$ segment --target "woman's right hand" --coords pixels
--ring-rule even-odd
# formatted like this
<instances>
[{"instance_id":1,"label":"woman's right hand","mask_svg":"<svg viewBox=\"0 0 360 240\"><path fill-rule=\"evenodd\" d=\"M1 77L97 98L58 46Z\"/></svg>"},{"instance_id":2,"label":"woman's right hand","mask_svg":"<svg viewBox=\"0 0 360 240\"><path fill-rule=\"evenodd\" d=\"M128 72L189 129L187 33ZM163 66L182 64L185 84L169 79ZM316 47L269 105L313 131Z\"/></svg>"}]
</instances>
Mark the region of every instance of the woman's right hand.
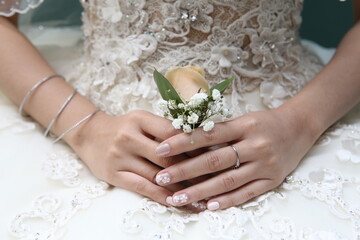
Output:
<instances>
[{"instance_id":1,"label":"woman's right hand","mask_svg":"<svg viewBox=\"0 0 360 240\"><path fill-rule=\"evenodd\" d=\"M170 121L163 118L144 111L137 110L123 115L119 117L111 116L103 112L99 112L75 132L74 137L68 142L73 149L86 164L94 175L100 179L107 182L112 185L133 191L148 197L164 205L168 205L165 201L166 197L172 195L174 191L184 188L179 185L175 185L166 188L155 184L155 176L162 168L167 167L176 162L181 161L184 157L158 157L154 150L160 143L155 139L166 139L180 132L173 128Z\"/></svg>"}]
</instances>

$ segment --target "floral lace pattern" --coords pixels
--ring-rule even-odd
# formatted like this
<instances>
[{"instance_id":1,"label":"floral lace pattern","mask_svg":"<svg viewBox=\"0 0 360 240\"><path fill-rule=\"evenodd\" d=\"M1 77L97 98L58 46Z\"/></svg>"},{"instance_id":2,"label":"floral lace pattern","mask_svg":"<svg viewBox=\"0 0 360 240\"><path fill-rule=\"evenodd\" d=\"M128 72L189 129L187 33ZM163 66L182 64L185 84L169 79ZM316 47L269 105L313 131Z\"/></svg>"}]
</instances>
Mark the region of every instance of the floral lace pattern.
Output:
<instances>
[{"instance_id":1,"label":"floral lace pattern","mask_svg":"<svg viewBox=\"0 0 360 240\"><path fill-rule=\"evenodd\" d=\"M130 1L106 0L102 1L82 0L85 11L83 16L85 39L85 57L75 72L69 79L77 89L104 110L115 115L124 113L132 109L144 106L143 102L154 105L160 97L152 78L152 73L155 68L163 72L171 66L198 65L205 68L211 85L232 76L236 78L233 85L233 105L244 100L242 94L259 87L263 103L270 108L275 108L298 92L319 70L321 66L317 58L308 53L300 44L297 34L297 30L301 21L300 12L302 5L301 0L278 0L274 1L264 0L249 1L225 0L203 0L199 1L181 0L142 0Z\"/></svg>"},{"instance_id":2,"label":"floral lace pattern","mask_svg":"<svg viewBox=\"0 0 360 240\"><path fill-rule=\"evenodd\" d=\"M317 145L327 146L331 141L331 137L336 137L341 138L341 143L342 147L336 153L337 159L342 162L351 162L355 164L360 163L360 130L357 126L353 125L349 125L338 123L327 131L318 141Z\"/></svg>"},{"instance_id":3,"label":"floral lace pattern","mask_svg":"<svg viewBox=\"0 0 360 240\"><path fill-rule=\"evenodd\" d=\"M120 223L123 233L142 237L146 239L176 239L187 232L189 225L201 223L206 226L205 235L213 239L228 239L232 240L261 239L271 240L286 239L311 240L315 239L324 240L339 240L360 239L360 206L357 200L360 196L360 179L355 172L352 176L350 172L326 168L320 168L307 171L300 174L298 170L287 178L281 186L243 205L220 211L205 211L201 213L196 213L173 207L169 208L145 198L140 202L140 206L132 210L127 211L122 217ZM68 196L60 196L56 193L47 193L36 198L32 209L17 214L10 223L9 231L15 238L32 240L41 239L60 239L64 236L67 225L75 214L80 210L88 208L93 200L104 195L108 192L108 185L102 182L84 183L80 170L87 171L79 161L77 156L69 151L64 150L59 152L50 154L43 164L44 175L51 179L60 181L73 192ZM332 217L340 222L346 221L349 229L347 236L339 232L314 228L311 224L307 226L300 226L296 223L296 219L278 213L274 214L271 209L276 208L276 201L284 204L294 198L293 193L299 194L304 198L311 200L312 205L320 204L330 213ZM359 126L338 123L326 132L315 148L329 147L336 142L343 147L333 151L333 161L337 159L343 164L358 165ZM138 220L138 215L144 215L161 230L143 231L143 227ZM36 228L39 221L48 225L43 229ZM21 121L9 125L14 127L23 125ZM346 189L351 189L351 199L346 194ZM8 124L3 124L6 128L10 129Z\"/></svg>"},{"instance_id":4,"label":"floral lace pattern","mask_svg":"<svg viewBox=\"0 0 360 240\"><path fill-rule=\"evenodd\" d=\"M288 201L290 193L299 192L306 198L323 203L335 217L351 222L354 239L358 239L360 235L360 210L358 203L347 202L344 193L344 188L350 185L356 186L360 195L360 177L345 177L339 171L331 169L319 169L310 171L307 177L301 177L296 174L289 176L280 187L238 207L234 207L221 211L205 211L199 214L173 207L169 208L144 198L137 209L126 212L121 221L121 228L125 233L141 235L145 239L174 239L176 234L184 234L189 224L202 221L207 227L207 235L213 239L229 239L233 240L244 239L293 239L310 240L314 239L325 240L342 240L349 239L336 232L322 231L317 231L307 227L301 229L289 218L275 214L269 215L274 199L281 201ZM66 225L75 214L81 209L85 209L89 207L91 200L106 194L107 184L101 182L94 184L84 184L76 189L65 208L60 208L61 201L59 197L53 194L45 194L36 198L33 209L19 214L12 220L9 231L14 236L20 239L61 239L64 233ZM147 216L152 222L163 230L159 232L142 232L142 225L136 221L139 214ZM30 221L35 218L39 218L51 226L40 231L33 231L31 225L37 223ZM263 221L271 215L271 220ZM74 167L68 167L69 171Z\"/></svg>"},{"instance_id":5,"label":"floral lace pattern","mask_svg":"<svg viewBox=\"0 0 360 240\"><path fill-rule=\"evenodd\" d=\"M76 154L71 153L63 151L64 152L54 153L50 154L48 158L44 161L42 169L46 177L47 177L53 180L58 180L62 182L66 186L73 187L78 186L81 182L78 171L84 167L77 158Z\"/></svg>"},{"instance_id":6,"label":"floral lace pattern","mask_svg":"<svg viewBox=\"0 0 360 240\"><path fill-rule=\"evenodd\" d=\"M1 0L0 3L0 15L8 17L14 15L12 14L18 13L22 14L26 13L30 10L35 8L41 4L44 0Z\"/></svg>"},{"instance_id":7,"label":"floral lace pattern","mask_svg":"<svg viewBox=\"0 0 360 240\"><path fill-rule=\"evenodd\" d=\"M108 185L102 182L100 182L95 184L82 186L81 190L75 193L72 198L68 207L63 210L60 209L61 201L60 197L50 194L45 194L38 197L34 202L33 209L19 214L11 221L9 232L15 237L23 239L36 240L55 239L59 239L63 236L64 232L63 228L68 222L74 214L80 210L88 208L90 206L91 200L104 195ZM35 218L39 218L50 226L44 230L32 230L31 225L25 223L28 221Z\"/></svg>"},{"instance_id":8,"label":"floral lace pattern","mask_svg":"<svg viewBox=\"0 0 360 240\"><path fill-rule=\"evenodd\" d=\"M342 240L349 239L335 232L323 231L316 231L306 227L300 230L291 219L280 216L272 216L270 223L262 219L268 217L271 207L270 201L275 198L281 201L288 201L287 195L293 191L300 192L304 197L324 203L332 214L340 219L345 219L351 223L354 239L360 239L360 217L359 204L351 204L345 201L343 190L347 185L355 185L359 188L360 178L356 177L347 178L337 171L329 169L320 169L309 172L308 178L303 178L299 176L295 175L288 176L284 183L277 189L261 196L250 202L239 207L234 207L221 211L207 211L197 214L190 214L186 211L180 211L175 208L167 208L151 201L144 199L139 210L130 211L126 213L122 221L124 230L129 233L140 233L141 227L136 221L136 215L140 213L145 214L158 225L161 225L164 230L161 234L159 233L144 238L149 239L172 239L172 235L176 232L183 234L185 229L185 224L196 221L207 221L207 234L213 239L229 239L233 240L250 239L265 239L269 240L278 239L297 239Z\"/></svg>"},{"instance_id":9,"label":"floral lace pattern","mask_svg":"<svg viewBox=\"0 0 360 240\"><path fill-rule=\"evenodd\" d=\"M173 207L169 208L162 205L158 203L151 201L147 199L143 199L141 203L141 210L135 210L127 212L122 220L123 225L122 226L123 231L132 234L141 232L141 225L137 223L134 219L137 214L141 213L145 214L154 222L165 231L159 232L146 234L146 239L172 239L173 231L181 234L184 233L187 224L191 222L195 222L199 220L198 215L192 212L186 211L181 210Z\"/></svg>"},{"instance_id":10,"label":"floral lace pattern","mask_svg":"<svg viewBox=\"0 0 360 240\"><path fill-rule=\"evenodd\" d=\"M75 213L82 209L88 208L90 206L91 200L101 196L105 194L105 191L108 186L106 183L101 182L91 185L83 185L80 191L76 192L70 202L70 207L65 208L65 210L60 210L61 200L59 197L52 194L45 194L35 199L33 209L19 214L15 216L10 225L10 229L9 230L12 235L17 238L33 240L58 239L63 236L63 228ZM39 218L50 225L48 228L37 230L32 230L31 225L25 223L31 219L35 218Z\"/></svg>"}]
</instances>

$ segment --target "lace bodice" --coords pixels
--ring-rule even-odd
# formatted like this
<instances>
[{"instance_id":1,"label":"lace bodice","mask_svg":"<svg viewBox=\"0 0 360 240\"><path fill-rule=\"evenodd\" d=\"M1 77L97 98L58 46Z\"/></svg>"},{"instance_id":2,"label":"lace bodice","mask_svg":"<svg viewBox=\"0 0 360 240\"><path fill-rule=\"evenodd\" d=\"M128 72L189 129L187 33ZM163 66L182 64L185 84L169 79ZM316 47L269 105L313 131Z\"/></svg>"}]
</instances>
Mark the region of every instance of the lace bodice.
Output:
<instances>
[{"instance_id":1,"label":"lace bodice","mask_svg":"<svg viewBox=\"0 0 360 240\"><path fill-rule=\"evenodd\" d=\"M120 114L132 109L142 101L154 104L159 97L152 79L154 67L163 72L171 66L180 65L198 65L206 69L208 80L213 84L234 75L236 79L233 88L233 105L241 101L244 93L259 87L263 103L273 109L298 92L319 69L320 65L317 59L305 51L300 44L297 32L301 20L300 13L302 6L302 0L241 0L201 0L197 1L185 0L138 0L134 1L100 0L81 0L86 12L83 14L85 41L85 56L72 81L79 91L105 110L114 114Z\"/></svg>"}]
</instances>

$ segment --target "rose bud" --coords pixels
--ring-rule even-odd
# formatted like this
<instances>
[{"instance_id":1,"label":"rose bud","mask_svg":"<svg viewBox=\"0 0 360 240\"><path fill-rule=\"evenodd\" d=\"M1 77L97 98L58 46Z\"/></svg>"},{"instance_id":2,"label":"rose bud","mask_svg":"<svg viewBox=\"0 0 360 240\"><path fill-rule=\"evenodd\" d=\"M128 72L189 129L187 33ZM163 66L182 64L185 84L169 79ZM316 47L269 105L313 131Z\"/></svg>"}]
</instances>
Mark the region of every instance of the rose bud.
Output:
<instances>
[{"instance_id":1,"label":"rose bud","mask_svg":"<svg viewBox=\"0 0 360 240\"><path fill-rule=\"evenodd\" d=\"M209 94L209 87L208 83L205 79L205 73L203 69L197 66L188 66L184 67L173 67L164 75L169 81L174 88L182 99L186 101L189 101L191 97L195 94L199 92L203 92L204 93Z\"/></svg>"}]
</instances>

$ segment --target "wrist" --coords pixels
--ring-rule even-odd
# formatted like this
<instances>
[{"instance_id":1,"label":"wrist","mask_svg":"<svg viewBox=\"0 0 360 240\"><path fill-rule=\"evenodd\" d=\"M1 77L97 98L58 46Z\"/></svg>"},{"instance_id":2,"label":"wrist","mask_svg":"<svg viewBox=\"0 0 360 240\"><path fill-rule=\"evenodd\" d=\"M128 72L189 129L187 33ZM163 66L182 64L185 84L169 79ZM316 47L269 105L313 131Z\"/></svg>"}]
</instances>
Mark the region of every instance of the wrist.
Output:
<instances>
[{"instance_id":1,"label":"wrist","mask_svg":"<svg viewBox=\"0 0 360 240\"><path fill-rule=\"evenodd\" d=\"M289 128L293 129L295 134L299 136L301 135L306 137L309 141L315 142L326 129L321 123L314 113L307 112L305 107L300 108L300 107L292 105L291 103L287 102L278 108L273 111L275 111L285 118Z\"/></svg>"},{"instance_id":2,"label":"wrist","mask_svg":"<svg viewBox=\"0 0 360 240\"><path fill-rule=\"evenodd\" d=\"M96 118L99 113L95 105L92 104L88 99L81 95L78 94L73 97L73 99L65 108L58 118L53 126L52 131L57 137L55 140L55 142L61 139L67 143L71 147L75 150L81 143L82 137L85 132L84 130L89 123L95 118ZM63 104L63 98L60 103ZM56 114L52 114L52 118L53 116Z\"/></svg>"},{"instance_id":3,"label":"wrist","mask_svg":"<svg viewBox=\"0 0 360 240\"><path fill-rule=\"evenodd\" d=\"M96 135L97 131L95 130L97 127L102 125L102 124L98 122L102 122L108 115L104 112L98 111L93 115L71 131L70 133L65 136L64 135L64 140L73 150L77 152L78 149L87 144L87 142L88 142L97 137ZM93 114L95 110L96 109L94 109ZM76 124L79 122L75 123Z\"/></svg>"}]
</instances>

